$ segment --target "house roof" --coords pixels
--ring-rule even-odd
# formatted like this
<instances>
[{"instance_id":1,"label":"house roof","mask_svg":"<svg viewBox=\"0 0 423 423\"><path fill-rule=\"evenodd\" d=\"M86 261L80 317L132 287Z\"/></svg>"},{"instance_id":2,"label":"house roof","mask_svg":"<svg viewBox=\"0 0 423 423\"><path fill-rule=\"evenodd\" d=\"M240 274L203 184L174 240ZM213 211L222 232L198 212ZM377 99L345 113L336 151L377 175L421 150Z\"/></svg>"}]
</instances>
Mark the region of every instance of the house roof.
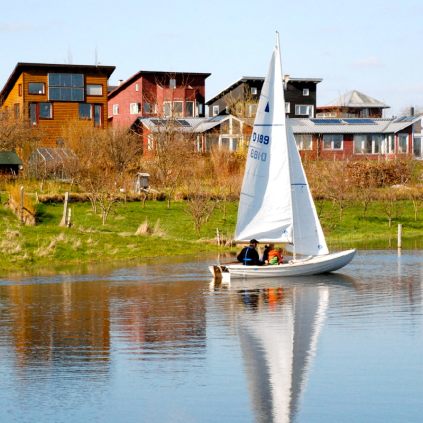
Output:
<instances>
[{"instance_id":1,"label":"house roof","mask_svg":"<svg viewBox=\"0 0 423 423\"><path fill-rule=\"evenodd\" d=\"M361 108L389 108L391 107L383 103L356 90L352 90L334 100L322 107L318 107L317 109L325 108L338 107Z\"/></svg>"},{"instance_id":2,"label":"house roof","mask_svg":"<svg viewBox=\"0 0 423 423\"><path fill-rule=\"evenodd\" d=\"M258 81L263 82L265 79L265 77L242 76L242 77L214 96L205 103L207 105L211 104L241 84L246 82L251 83ZM317 84L323 80L322 78L292 78L286 75L287 82L313 82Z\"/></svg>"},{"instance_id":3,"label":"house roof","mask_svg":"<svg viewBox=\"0 0 423 423\"><path fill-rule=\"evenodd\" d=\"M11 150L13 151L0 151L0 165L21 165L23 164L21 160L15 151Z\"/></svg>"},{"instance_id":4,"label":"house roof","mask_svg":"<svg viewBox=\"0 0 423 423\"><path fill-rule=\"evenodd\" d=\"M207 73L185 72L175 72L153 71L140 71L135 74L125 81L111 91L110 91L108 95L109 99L113 97L125 88L143 75L150 75L167 76L171 75L180 76L203 76L205 79L211 75L211 73Z\"/></svg>"},{"instance_id":5,"label":"house roof","mask_svg":"<svg viewBox=\"0 0 423 423\"><path fill-rule=\"evenodd\" d=\"M220 116L204 118L183 118L171 119L152 117L138 117L134 123L141 123L152 132L159 131L167 127L168 123L177 125L176 127L182 131L185 132L191 131L195 133L202 133L207 131L227 120L231 119L242 120L232 115L220 115Z\"/></svg>"},{"instance_id":6,"label":"house roof","mask_svg":"<svg viewBox=\"0 0 423 423\"><path fill-rule=\"evenodd\" d=\"M343 134L376 133L380 134L385 133L396 133L408 127L422 118L422 116L416 117L408 117L389 119L382 118L376 119L363 118L349 119L322 119L296 118L290 119L294 134L333 134L338 133Z\"/></svg>"},{"instance_id":7,"label":"house roof","mask_svg":"<svg viewBox=\"0 0 423 423\"><path fill-rule=\"evenodd\" d=\"M63 163L71 159L75 159L76 157L75 153L69 148L47 148L41 147L36 149L36 153L41 157L41 159L47 162L59 163ZM31 156L31 161L38 160L35 156Z\"/></svg>"},{"instance_id":8,"label":"house roof","mask_svg":"<svg viewBox=\"0 0 423 423\"><path fill-rule=\"evenodd\" d=\"M115 66L106 66L84 65L55 64L37 63L23 63L19 62L16 66L5 85L0 93L0 102L6 98L10 91L12 89L22 72L36 68L48 71L54 70L55 72L64 71L68 72L73 71L86 73L88 71L94 74L99 73L106 74L108 79L115 69Z\"/></svg>"}]
</instances>

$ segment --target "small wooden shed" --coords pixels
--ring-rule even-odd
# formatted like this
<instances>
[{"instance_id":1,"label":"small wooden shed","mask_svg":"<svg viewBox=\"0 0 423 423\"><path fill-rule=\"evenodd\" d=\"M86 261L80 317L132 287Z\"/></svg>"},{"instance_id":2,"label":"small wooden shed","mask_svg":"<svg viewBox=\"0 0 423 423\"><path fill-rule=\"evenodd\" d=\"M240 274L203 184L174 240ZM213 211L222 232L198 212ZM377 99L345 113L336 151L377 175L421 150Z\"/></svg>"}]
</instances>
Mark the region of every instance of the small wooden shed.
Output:
<instances>
[{"instance_id":1,"label":"small wooden shed","mask_svg":"<svg viewBox=\"0 0 423 423\"><path fill-rule=\"evenodd\" d=\"M10 151L0 151L0 174L18 175L20 169L22 169L23 164L21 160L17 154L14 150Z\"/></svg>"}]
</instances>

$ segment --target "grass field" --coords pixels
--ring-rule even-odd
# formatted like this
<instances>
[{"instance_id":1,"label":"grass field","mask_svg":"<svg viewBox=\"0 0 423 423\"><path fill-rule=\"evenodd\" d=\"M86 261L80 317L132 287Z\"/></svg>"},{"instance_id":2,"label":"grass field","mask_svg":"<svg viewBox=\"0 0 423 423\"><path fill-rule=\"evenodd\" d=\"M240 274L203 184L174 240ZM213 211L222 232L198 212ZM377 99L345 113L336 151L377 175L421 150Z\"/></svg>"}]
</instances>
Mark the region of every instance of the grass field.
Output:
<instances>
[{"instance_id":1,"label":"grass field","mask_svg":"<svg viewBox=\"0 0 423 423\"><path fill-rule=\"evenodd\" d=\"M90 203L79 203L71 204L73 223L72 228L60 228L59 224L63 211L62 204L38 204L40 219L38 226L20 226L17 217L4 206L0 206L0 270L8 270L37 266L46 266L162 256L191 254L208 251L229 250L231 247L219 247L212 241L216 239L216 228L219 228L222 238L233 238L236 220L237 204L228 203L226 220L222 220L223 210L216 209L209 221L202 226L200 238L195 230L193 222L184 210L187 205L183 202L172 202L170 210L164 201L147 201L145 210L139 201L120 205L116 213L110 216L105 226L102 225L101 217L93 213ZM362 210L359 203L345 209L343 220L339 221L339 209L329 201L318 206L324 231L330 248L359 245L370 240L386 240L396 238L398 224L402 222L404 237L423 237L423 210L417 222L414 221L414 210L410 201L400 201L397 205L396 216L392 222L392 227L388 228L388 220L376 202L370 205L365 221L362 216ZM153 230L157 223L156 233L136 235L137 230L146 219Z\"/></svg>"}]
</instances>

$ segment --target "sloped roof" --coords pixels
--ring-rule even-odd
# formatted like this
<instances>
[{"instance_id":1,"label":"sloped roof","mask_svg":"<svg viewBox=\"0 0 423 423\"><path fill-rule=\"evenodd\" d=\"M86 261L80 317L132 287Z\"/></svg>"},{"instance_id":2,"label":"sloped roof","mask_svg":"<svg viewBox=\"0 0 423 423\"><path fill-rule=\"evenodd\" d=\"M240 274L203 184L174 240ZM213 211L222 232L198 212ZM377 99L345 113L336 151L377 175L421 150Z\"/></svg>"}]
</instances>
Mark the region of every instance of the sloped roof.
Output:
<instances>
[{"instance_id":1,"label":"sloped roof","mask_svg":"<svg viewBox=\"0 0 423 423\"><path fill-rule=\"evenodd\" d=\"M23 164L21 160L15 151L11 150L13 151L0 151L0 165L21 165Z\"/></svg>"},{"instance_id":2,"label":"sloped roof","mask_svg":"<svg viewBox=\"0 0 423 423\"><path fill-rule=\"evenodd\" d=\"M35 150L41 158L43 160L47 162L60 163L66 162L66 161L71 159L75 159L76 157L75 153L69 148L48 148L40 147Z\"/></svg>"},{"instance_id":3,"label":"sloped roof","mask_svg":"<svg viewBox=\"0 0 423 423\"><path fill-rule=\"evenodd\" d=\"M75 72L88 73L100 75L105 74L108 79L115 69L115 66L109 66L81 65L59 64L33 63L23 63L19 62L16 66L5 85L0 93L0 101L4 100L7 96L21 74L26 71L36 69L47 73L50 72Z\"/></svg>"},{"instance_id":4,"label":"sloped roof","mask_svg":"<svg viewBox=\"0 0 423 423\"><path fill-rule=\"evenodd\" d=\"M201 76L205 79L209 77L211 73L186 72L175 72L153 71L139 71L123 82L110 91L108 93L108 98L111 99L117 94L129 85L140 78L143 75L155 75L159 77L164 76L174 75L176 77L181 76L185 77L192 76Z\"/></svg>"},{"instance_id":5,"label":"sloped roof","mask_svg":"<svg viewBox=\"0 0 423 423\"><path fill-rule=\"evenodd\" d=\"M389 108L391 107L383 103L356 90L352 90L327 104L322 108L335 107L363 108Z\"/></svg>"},{"instance_id":6,"label":"sloped roof","mask_svg":"<svg viewBox=\"0 0 423 423\"><path fill-rule=\"evenodd\" d=\"M359 118L351 119L357 123L349 123L341 119L320 119L298 118L290 119L294 134L333 134L337 133L342 134L373 134L379 134L396 133L408 127L422 118L422 116L413 117L394 119L385 119L387 118L373 119L363 118L361 123ZM334 121L340 121L340 123L330 123ZM320 123L315 123L317 121Z\"/></svg>"}]
</instances>

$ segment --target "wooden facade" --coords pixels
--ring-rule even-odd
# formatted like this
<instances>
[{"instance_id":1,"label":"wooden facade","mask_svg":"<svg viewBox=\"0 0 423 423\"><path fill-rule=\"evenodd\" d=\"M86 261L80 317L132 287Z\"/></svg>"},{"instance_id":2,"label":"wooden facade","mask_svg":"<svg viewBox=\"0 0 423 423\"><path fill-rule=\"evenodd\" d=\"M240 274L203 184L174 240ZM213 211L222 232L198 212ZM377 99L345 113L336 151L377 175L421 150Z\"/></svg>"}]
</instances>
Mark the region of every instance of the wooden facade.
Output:
<instances>
[{"instance_id":1,"label":"wooden facade","mask_svg":"<svg viewBox=\"0 0 423 423\"><path fill-rule=\"evenodd\" d=\"M65 125L74 120L92 121L93 125L103 128L107 128L108 121L107 116L107 88L108 80L115 68L110 66L93 66L44 64L18 63L16 67L0 94L0 104L3 110L7 110L16 117L20 116L27 119L33 130L39 133L40 147L63 147L65 143L63 132ZM49 74L83 75L80 90L83 90L83 94L78 100L52 100L49 83ZM80 104L91 105L92 115L81 117ZM97 95L88 95L87 89L89 85L95 86L98 91L102 91ZM38 93L30 92L29 85L42 87ZM68 85L60 85L59 89L72 89L76 87ZM44 116L39 112L40 107L44 107Z\"/></svg>"}]
</instances>

